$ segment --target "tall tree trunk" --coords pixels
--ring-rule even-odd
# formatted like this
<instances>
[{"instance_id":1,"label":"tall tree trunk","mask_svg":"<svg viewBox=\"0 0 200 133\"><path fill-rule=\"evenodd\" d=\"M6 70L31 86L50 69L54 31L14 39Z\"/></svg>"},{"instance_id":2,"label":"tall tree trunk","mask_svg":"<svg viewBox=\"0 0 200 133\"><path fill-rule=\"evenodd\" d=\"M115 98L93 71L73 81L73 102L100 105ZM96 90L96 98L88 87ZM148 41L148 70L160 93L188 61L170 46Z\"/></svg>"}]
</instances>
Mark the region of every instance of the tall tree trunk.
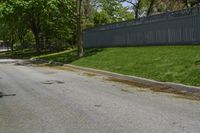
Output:
<instances>
[{"instance_id":1,"label":"tall tree trunk","mask_svg":"<svg viewBox=\"0 0 200 133\"><path fill-rule=\"evenodd\" d=\"M20 39L21 48L24 50L26 48L24 39L22 39L21 41Z\"/></svg>"},{"instance_id":2,"label":"tall tree trunk","mask_svg":"<svg viewBox=\"0 0 200 133\"><path fill-rule=\"evenodd\" d=\"M43 50L44 50L44 35L42 34L38 37L40 37L40 49Z\"/></svg>"},{"instance_id":3,"label":"tall tree trunk","mask_svg":"<svg viewBox=\"0 0 200 133\"><path fill-rule=\"evenodd\" d=\"M83 40L82 33L83 35L82 30L82 14L81 10L82 4L82 0L76 0L77 15L77 45L78 51L77 52L79 53L77 53L79 57L82 57L84 55L83 44Z\"/></svg>"},{"instance_id":4,"label":"tall tree trunk","mask_svg":"<svg viewBox=\"0 0 200 133\"><path fill-rule=\"evenodd\" d=\"M134 8L135 14L135 19L139 18L139 12L141 4L141 0L137 0L139 1L135 4Z\"/></svg>"},{"instance_id":5,"label":"tall tree trunk","mask_svg":"<svg viewBox=\"0 0 200 133\"><path fill-rule=\"evenodd\" d=\"M44 49L47 50L48 39L45 34L44 41Z\"/></svg>"},{"instance_id":6,"label":"tall tree trunk","mask_svg":"<svg viewBox=\"0 0 200 133\"><path fill-rule=\"evenodd\" d=\"M10 44L11 50L12 54L14 50L14 46L13 39Z\"/></svg>"},{"instance_id":7,"label":"tall tree trunk","mask_svg":"<svg viewBox=\"0 0 200 133\"><path fill-rule=\"evenodd\" d=\"M11 51L13 54L14 49L15 37L13 32L11 35L10 42Z\"/></svg>"},{"instance_id":8,"label":"tall tree trunk","mask_svg":"<svg viewBox=\"0 0 200 133\"><path fill-rule=\"evenodd\" d=\"M38 33L36 33L34 34L36 43L35 46L38 53L41 53L40 48L40 44L41 46L40 42L40 38Z\"/></svg>"},{"instance_id":9,"label":"tall tree trunk","mask_svg":"<svg viewBox=\"0 0 200 133\"><path fill-rule=\"evenodd\" d=\"M32 16L30 20L31 25L31 29L34 35L35 41L36 42L35 47L38 53L41 53L40 48L41 48L40 37L41 30L40 25L40 15L34 12L34 9L33 12Z\"/></svg>"},{"instance_id":10,"label":"tall tree trunk","mask_svg":"<svg viewBox=\"0 0 200 133\"><path fill-rule=\"evenodd\" d=\"M151 15L153 11L153 7L155 3L156 0L150 0L150 2L147 12L147 16L150 16Z\"/></svg>"},{"instance_id":11,"label":"tall tree trunk","mask_svg":"<svg viewBox=\"0 0 200 133\"><path fill-rule=\"evenodd\" d=\"M25 49L25 43L24 36L23 36L19 33L18 32L18 36L20 44L22 49Z\"/></svg>"}]
</instances>

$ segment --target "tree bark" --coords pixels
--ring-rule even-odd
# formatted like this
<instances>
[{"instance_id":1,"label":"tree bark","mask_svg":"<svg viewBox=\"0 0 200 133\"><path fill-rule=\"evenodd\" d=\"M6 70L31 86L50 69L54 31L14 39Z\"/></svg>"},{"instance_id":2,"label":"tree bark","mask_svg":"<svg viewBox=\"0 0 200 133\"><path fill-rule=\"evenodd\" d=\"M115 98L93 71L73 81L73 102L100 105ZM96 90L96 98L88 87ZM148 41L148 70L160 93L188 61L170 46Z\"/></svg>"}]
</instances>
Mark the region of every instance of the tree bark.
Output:
<instances>
[{"instance_id":1,"label":"tree bark","mask_svg":"<svg viewBox=\"0 0 200 133\"><path fill-rule=\"evenodd\" d=\"M82 14L81 10L82 4L82 0L76 0L77 15L77 49L78 49L77 53L79 57L82 57L84 54L83 44L83 40L82 33L83 35L82 30Z\"/></svg>"},{"instance_id":2,"label":"tree bark","mask_svg":"<svg viewBox=\"0 0 200 133\"><path fill-rule=\"evenodd\" d=\"M151 15L153 11L153 7L155 3L155 0L151 0L147 11L147 16L150 16Z\"/></svg>"},{"instance_id":3,"label":"tree bark","mask_svg":"<svg viewBox=\"0 0 200 133\"><path fill-rule=\"evenodd\" d=\"M135 16L135 19L139 18L139 11L141 3L141 0L137 0L139 1L134 5Z\"/></svg>"},{"instance_id":4,"label":"tree bark","mask_svg":"<svg viewBox=\"0 0 200 133\"><path fill-rule=\"evenodd\" d=\"M40 48L41 48L40 37L40 31L41 33L40 28L40 15L34 12L34 9L33 12L30 22L31 20L30 24L31 22L31 29L34 35L35 41L36 42L35 47L38 53L41 53Z\"/></svg>"},{"instance_id":5,"label":"tree bark","mask_svg":"<svg viewBox=\"0 0 200 133\"><path fill-rule=\"evenodd\" d=\"M12 54L14 50L14 46L13 39L10 44L11 50Z\"/></svg>"},{"instance_id":6,"label":"tree bark","mask_svg":"<svg viewBox=\"0 0 200 133\"><path fill-rule=\"evenodd\" d=\"M141 5L142 0L116 0L119 2L126 2L132 5L132 8L134 12L135 18L135 19L139 18L139 12Z\"/></svg>"},{"instance_id":7,"label":"tree bark","mask_svg":"<svg viewBox=\"0 0 200 133\"><path fill-rule=\"evenodd\" d=\"M17 32L20 43L22 49L25 49L25 38L24 38L26 33L24 33L26 32L22 30L18 30L18 34Z\"/></svg>"},{"instance_id":8,"label":"tree bark","mask_svg":"<svg viewBox=\"0 0 200 133\"><path fill-rule=\"evenodd\" d=\"M41 53L40 48L40 44L41 46L40 42L40 38L38 33L36 33L34 34L35 38L36 44L35 46L38 53Z\"/></svg>"},{"instance_id":9,"label":"tree bark","mask_svg":"<svg viewBox=\"0 0 200 133\"><path fill-rule=\"evenodd\" d=\"M15 37L14 32L12 32L11 34L10 41L10 45L11 51L13 54L14 49Z\"/></svg>"}]
</instances>

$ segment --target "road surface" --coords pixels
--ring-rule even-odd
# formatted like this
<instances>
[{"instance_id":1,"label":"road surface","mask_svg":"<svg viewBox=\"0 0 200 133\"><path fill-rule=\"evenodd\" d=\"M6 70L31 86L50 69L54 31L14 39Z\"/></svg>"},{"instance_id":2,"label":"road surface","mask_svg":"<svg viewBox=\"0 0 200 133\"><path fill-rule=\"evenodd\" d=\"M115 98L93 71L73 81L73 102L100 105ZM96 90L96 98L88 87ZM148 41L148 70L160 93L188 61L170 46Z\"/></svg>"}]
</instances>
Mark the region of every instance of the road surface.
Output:
<instances>
[{"instance_id":1,"label":"road surface","mask_svg":"<svg viewBox=\"0 0 200 133\"><path fill-rule=\"evenodd\" d=\"M105 80L106 77L98 76L82 72L69 70L59 70L41 67L35 67L23 65L15 65L12 60L1 60L0 65L0 133L200 133L200 102L198 101L181 98L177 98L175 95L162 93L158 93L139 88L112 82Z\"/></svg>"}]
</instances>

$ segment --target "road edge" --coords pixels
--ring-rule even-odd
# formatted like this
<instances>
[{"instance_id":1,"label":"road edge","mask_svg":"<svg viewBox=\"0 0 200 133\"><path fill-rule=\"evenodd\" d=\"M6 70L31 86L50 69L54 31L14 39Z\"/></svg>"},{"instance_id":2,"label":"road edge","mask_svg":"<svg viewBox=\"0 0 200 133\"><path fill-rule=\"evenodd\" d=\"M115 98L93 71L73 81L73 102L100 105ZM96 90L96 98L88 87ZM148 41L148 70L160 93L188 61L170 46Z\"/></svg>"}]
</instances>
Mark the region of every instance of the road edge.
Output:
<instances>
[{"instance_id":1,"label":"road edge","mask_svg":"<svg viewBox=\"0 0 200 133\"><path fill-rule=\"evenodd\" d=\"M62 66L85 71L90 72L102 75L104 75L112 77L119 79L126 80L132 82L136 82L140 84L142 84L146 86L162 86L166 88L172 88L176 90L181 92L188 93L198 96L200 96L200 87L191 86L182 84L175 83L169 82L162 82L154 80L144 78L133 76L121 74L116 73L107 71L101 70L90 68L78 66L73 65L69 64L65 64Z\"/></svg>"},{"instance_id":2,"label":"road edge","mask_svg":"<svg viewBox=\"0 0 200 133\"><path fill-rule=\"evenodd\" d=\"M83 71L107 76L115 78L121 80L119 79L124 80L135 83L140 84L144 86L150 87L159 86L159 88L169 88L179 92L186 93L196 96L200 97L200 87L186 85L177 83L169 82L162 82L150 79L143 78L135 76L126 75L102 70L91 68L79 66L74 65L70 64L63 64L58 62L54 62L45 60L37 59L34 58L29 60L32 62L43 63L48 63L52 65L66 67Z\"/></svg>"}]
</instances>

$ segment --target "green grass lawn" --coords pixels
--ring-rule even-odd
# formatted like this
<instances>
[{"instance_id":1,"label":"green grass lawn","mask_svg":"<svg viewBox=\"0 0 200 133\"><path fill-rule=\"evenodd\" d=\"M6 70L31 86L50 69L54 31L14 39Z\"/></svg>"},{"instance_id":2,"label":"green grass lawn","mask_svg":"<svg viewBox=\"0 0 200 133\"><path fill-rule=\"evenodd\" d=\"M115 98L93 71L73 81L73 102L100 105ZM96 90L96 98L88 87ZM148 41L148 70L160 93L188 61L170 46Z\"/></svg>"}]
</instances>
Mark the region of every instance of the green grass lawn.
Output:
<instances>
[{"instance_id":1,"label":"green grass lawn","mask_svg":"<svg viewBox=\"0 0 200 133\"><path fill-rule=\"evenodd\" d=\"M76 57L76 51L74 50L66 51L59 53L46 56L41 56L40 58L51 60L59 62L70 63L75 65L93 68L125 74L130 75L137 76L160 81L181 83L189 85L200 86L200 46L153 46L151 47L142 47L120 48L115 48L93 49L87 49L84 57L80 59Z\"/></svg>"}]
</instances>

